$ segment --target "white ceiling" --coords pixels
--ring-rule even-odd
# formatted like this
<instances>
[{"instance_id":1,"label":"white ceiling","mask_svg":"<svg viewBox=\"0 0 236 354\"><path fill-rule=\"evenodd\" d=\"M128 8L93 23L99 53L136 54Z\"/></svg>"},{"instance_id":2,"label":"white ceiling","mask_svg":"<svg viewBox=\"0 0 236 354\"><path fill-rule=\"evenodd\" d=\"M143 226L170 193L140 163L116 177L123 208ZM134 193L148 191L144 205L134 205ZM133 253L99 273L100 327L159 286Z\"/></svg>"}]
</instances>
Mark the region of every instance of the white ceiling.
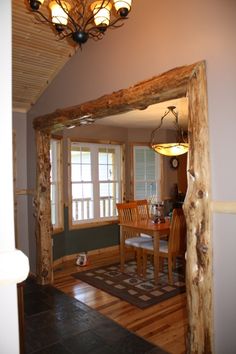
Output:
<instances>
[{"instance_id":1,"label":"white ceiling","mask_svg":"<svg viewBox=\"0 0 236 354\"><path fill-rule=\"evenodd\" d=\"M146 110L134 110L130 112L103 118L96 120L95 125L101 125L121 127L130 128L138 128L153 129L158 126L161 118L166 111L168 106L175 106L178 114L179 124L185 129L187 128L188 112L188 99L186 97L178 99L167 101L149 106ZM163 122L163 128L174 129L174 117L172 113L169 113L166 117Z\"/></svg>"}]
</instances>

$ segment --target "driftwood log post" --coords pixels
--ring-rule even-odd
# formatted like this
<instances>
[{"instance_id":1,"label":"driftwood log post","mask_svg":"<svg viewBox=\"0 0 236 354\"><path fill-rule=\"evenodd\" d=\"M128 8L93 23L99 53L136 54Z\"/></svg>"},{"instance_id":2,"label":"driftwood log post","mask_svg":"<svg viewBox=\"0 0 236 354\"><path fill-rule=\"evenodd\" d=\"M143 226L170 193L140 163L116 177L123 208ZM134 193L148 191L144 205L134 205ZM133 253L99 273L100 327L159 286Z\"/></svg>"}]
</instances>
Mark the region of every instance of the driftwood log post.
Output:
<instances>
[{"instance_id":1,"label":"driftwood log post","mask_svg":"<svg viewBox=\"0 0 236 354\"><path fill-rule=\"evenodd\" d=\"M51 225L51 214L50 191L50 134L36 130L37 163L37 179L36 194L34 202L35 206L36 230L35 229L36 237L36 260L37 282L43 285L53 282L52 261L52 243L51 236L52 232Z\"/></svg>"},{"instance_id":2,"label":"driftwood log post","mask_svg":"<svg viewBox=\"0 0 236 354\"><path fill-rule=\"evenodd\" d=\"M188 347L189 353L213 353L213 347L212 284L212 249L211 234L210 191L209 141L208 137L207 96L207 92L205 70L205 65L202 64L196 67L190 78L188 87L189 109L189 136L188 169L187 173L188 179L188 189L184 204L184 210L186 218L188 235L187 240L186 284L187 290L187 302L189 318L188 343Z\"/></svg>"},{"instance_id":3,"label":"driftwood log post","mask_svg":"<svg viewBox=\"0 0 236 354\"><path fill-rule=\"evenodd\" d=\"M49 142L51 133L69 126L78 126L85 115L89 115L95 119L106 117L127 112L136 109L144 109L152 104L182 97L188 96L189 104L189 141L190 147L188 157L188 189L184 204L184 208L187 224L187 258L186 273L188 321L187 353L209 354L213 353L213 320L212 297L212 255L210 199L210 168L209 155L206 77L205 62L198 63L173 69L154 78L140 83L136 85L79 105L59 110L47 115L35 118L34 123L38 156L37 171L36 219L37 227L37 273L39 281L43 284L52 282L51 216L50 211L50 177Z\"/></svg>"}]
</instances>

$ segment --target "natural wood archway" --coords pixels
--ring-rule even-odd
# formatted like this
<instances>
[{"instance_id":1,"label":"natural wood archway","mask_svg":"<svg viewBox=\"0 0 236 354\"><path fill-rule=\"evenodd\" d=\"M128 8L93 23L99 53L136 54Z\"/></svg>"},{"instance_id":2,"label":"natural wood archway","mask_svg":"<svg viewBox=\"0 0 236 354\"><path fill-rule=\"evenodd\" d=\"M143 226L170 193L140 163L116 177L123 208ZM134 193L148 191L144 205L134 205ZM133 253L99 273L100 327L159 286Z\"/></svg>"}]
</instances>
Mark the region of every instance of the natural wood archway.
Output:
<instances>
[{"instance_id":1,"label":"natural wood archway","mask_svg":"<svg viewBox=\"0 0 236 354\"><path fill-rule=\"evenodd\" d=\"M35 119L34 126L36 133L37 157L37 190L35 203L36 211L37 267L38 281L42 284L52 283L51 225L50 220L50 181L49 158L49 143L51 133L68 125L79 125L79 118L90 113L96 119L126 112L135 109L142 109L152 104L187 96L189 104L189 141L190 147L188 155L188 189L184 205L187 224L187 262L186 269L187 299L189 327L187 342L188 353L213 353L212 274L212 253L210 195L210 170L208 132L207 99L206 77L205 62L202 61L188 66L176 68L149 80L141 82L136 85L70 108L62 109Z\"/></svg>"}]
</instances>

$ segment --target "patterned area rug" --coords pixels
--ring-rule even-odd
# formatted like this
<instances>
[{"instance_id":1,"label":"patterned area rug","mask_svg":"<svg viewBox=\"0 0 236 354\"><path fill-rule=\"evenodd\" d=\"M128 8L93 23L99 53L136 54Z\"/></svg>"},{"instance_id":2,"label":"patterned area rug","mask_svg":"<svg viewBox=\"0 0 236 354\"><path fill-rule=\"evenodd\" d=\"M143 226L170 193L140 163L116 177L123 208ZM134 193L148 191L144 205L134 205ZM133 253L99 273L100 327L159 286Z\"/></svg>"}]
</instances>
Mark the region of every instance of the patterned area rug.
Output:
<instances>
[{"instance_id":1,"label":"patterned area rug","mask_svg":"<svg viewBox=\"0 0 236 354\"><path fill-rule=\"evenodd\" d=\"M154 284L153 278L153 266L150 262L148 265L146 280L136 274L136 261L128 261L125 266L125 271L123 274L120 270L120 265L116 264L91 270L75 273L72 276L108 293L132 304L140 308L146 308L158 303L185 291L185 279L182 265L179 264L175 270L173 276L173 286L168 283L167 265L164 265L163 272L159 272L159 281L157 285Z\"/></svg>"}]
</instances>

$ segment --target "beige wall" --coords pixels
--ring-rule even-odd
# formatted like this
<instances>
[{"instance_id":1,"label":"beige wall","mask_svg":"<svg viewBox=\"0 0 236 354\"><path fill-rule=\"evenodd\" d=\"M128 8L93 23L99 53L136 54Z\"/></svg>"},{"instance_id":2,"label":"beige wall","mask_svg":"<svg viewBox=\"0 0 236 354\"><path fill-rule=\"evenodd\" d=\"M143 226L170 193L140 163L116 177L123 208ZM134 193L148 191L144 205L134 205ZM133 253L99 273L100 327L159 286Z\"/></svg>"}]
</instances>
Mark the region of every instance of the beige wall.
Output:
<instances>
[{"instance_id":1,"label":"beige wall","mask_svg":"<svg viewBox=\"0 0 236 354\"><path fill-rule=\"evenodd\" d=\"M123 27L115 31L108 31L105 38L100 42L90 42L72 58L61 72L55 79L30 112L29 118L66 106L73 105L89 100L122 88L128 87L139 81L150 78L172 68L205 59L207 67L207 76L209 107L210 151L212 182L212 194L214 200L236 201L235 177L236 173L235 155L236 147L235 133L236 129L235 109L236 95L236 23L235 19L236 7L236 0L181 0L177 1L137 0L133 2L133 9L129 19ZM236 220L235 215L214 214L213 225L214 273L214 296L216 347L216 353L231 353L236 351L236 338L235 334L236 318L236 284L235 280L236 257L229 257L231 250L236 248ZM28 145L33 154L33 139ZM29 176L29 184L34 183L34 176ZM30 159L29 163L33 169L34 160Z\"/></svg>"}]
</instances>

